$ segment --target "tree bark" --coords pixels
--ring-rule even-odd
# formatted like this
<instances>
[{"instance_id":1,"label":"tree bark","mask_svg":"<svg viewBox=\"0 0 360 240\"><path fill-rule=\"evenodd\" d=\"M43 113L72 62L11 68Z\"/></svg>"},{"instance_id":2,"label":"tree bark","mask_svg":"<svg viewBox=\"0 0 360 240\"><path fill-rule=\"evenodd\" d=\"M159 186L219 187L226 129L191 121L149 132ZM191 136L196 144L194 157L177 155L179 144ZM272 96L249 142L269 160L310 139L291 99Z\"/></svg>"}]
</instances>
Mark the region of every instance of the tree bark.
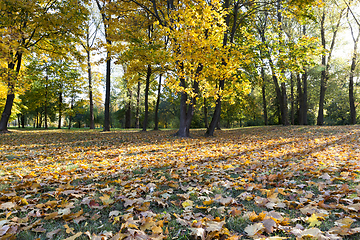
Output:
<instances>
[{"instance_id":1,"label":"tree bark","mask_svg":"<svg viewBox=\"0 0 360 240\"><path fill-rule=\"evenodd\" d=\"M195 106L196 102L196 98L199 92L199 82L196 80L198 75L199 75L203 68L202 64L199 64L197 68L194 81L192 87L195 94L195 95L191 100L189 104L187 104L188 96L186 92L184 91L181 92L180 107L180 124L179 129L176 135L180 137L189 137L190 135L190 129L191 123L194 113ZM180 86L184 89L186 89L186 83L185 78L181 77L180 80ZM181 64L179 68L183 69L183 64Z\"/></svg>"},{"instance_id":2,"label":"tree bark","mask_svg":"<svg viewBox=\"0 0 360 240\"><path fill-rule=\"evenodd\" d=\"M155 123L154 130L159 130L158 123L159 125L159 116L158 118L159 107L161 96L161 88L162 74L160 74L159 77L158 91L156 104L155 111L155 117L154 121Z\"/></svg>"},{"instance_id":3,"label":"tree bark","mask_svg":"<svg viewBox=\"0 0 360 240\"><path fill-rule=\"evenodd\" d=\"M303 125L302 119L303 120L302 114L303 114L302 108L303 104L303 95L301 79L300 73L297 73L296 80L297 78L297 103L298 107L297 111L298 117L298 123L299 125Z\"/></svg>"},{"instance_id":4,"label":"tree bark","mask_svg":"<svg viewBox=\"0 0 360 240\"><path fill-rule=\"evenodd\" d=\"M282 111L281 109L282 115L282 122L284 126L287 126L289 124L288 119L288 114L287 101L287 97L285 84L283 81L281 84L281 85L282 103L283 101L282 107Z\"/></svg>"},{"instance_id":5,"label":"tree bark","mask_svg":"<svg viewBox=\"0 0 360 240\"><path fill-rule=\"evenodd\" d=\"M294 111L294 77L292 72L290 78L291 84L290 85L291 91L290 99L291 105L290 115L291 117L291 125L294 125L295 121L294 114L295 116Z\"/></svg>"},{"instance_id":6,"label":"tree bark","mask_svg":"<svg viewBox=\"0 0 360 240\"><path fill-rule=\"evenodd\" d=\"M208 123L208 114L207 110L208 106L207 105L207 100L205 96L203 99L204 100L203 105L204 111L203 109L204 113L204 124L206 129L207 129L209 124Z\"/></svg>"},{"instance_id":7,"label":"tree bark","mask_svg":"<svg viewBox=\"0 0 360 240\"><path fill-rule=\"evenodd\" d=\"M25 115L23 114L21 114L21 122L22 128L25 128Z\"/></svg>"},{"instance_id":8,"label":"tree bark","mask_svg":"<svg viewBox=\"0 0 360 240\"><path fill-rule=\"evenodd\" d=\"M141 87L141 83L139 80L137 90L137 100L136 115L136 120L135 127L138 128L140 127L140 95Z\"/></svg>"},{"instance_id":9,"label":"tree bark","mask_svg":"<svg viewBox=\"0 0 360 240\"><path fill-rule=\"evenodd\" d=\"M106 79L105 98L105 111L104 122L104 126L103 130L106 131L110 131L110 96L111 78L111 60L110 53L111 52L107 51L106 71ZM111 41L107 40L107 44L111 44Z\"/></svg>"},{"instance_id":10,"label":"tree bark","mask_svg":"<svg viewBox=\"0 0 360 240\"><path fill-rule=\"evenodd\" d=\"M90 129L95 129L94 117L93 106L94 106L93 101L93 97L92 80L91 62L90 56L91 54L90 50L87 50L87 60L88 76L88 80L89 96L90 120Z\"/></svg>"},{"instance_id":11,"label":"tree bark","mask_svg":"<svg viewBox=\"0 0 360 240\"><path fill-rule=\"evenodd\" d=\"M305 68L303 75L302 73L302 83L303 89L302 94L301 111L301 125L306 125L308 124L307 119L307 112L308 108L307 97L307 80L308 76L307 71Z\"/></svg>"},{"instance_id":12,"label":"tree bark","mask_svg":"<svg viewBox=\"0 0 360 240\"><path fill-rule=\"evenodd\" d=\"M266 86L265 71L263 67L261 67L262 84L262 96L263 106L264 122L265 125L268 125L267 108L266 95Z\"/></svg>"},{"instance_id":13,"label":"tree bark","mask_svg":"<svg viewBox=\"0 0 360 240\"><path fill-rule=\"evenodd\" d=\"M348 22L350 27L353 40L354 44L353 51L352 60L350 69L349 84L349 97L350 117L350 124L356 124L356 111L354 93L354 75L357 63L357 49L360 36L360 25L358 25L358 33L356 38L355 38L353 29L349 21L348 19ZM357 24L359 24L358 21Z\"/></svg>"},{"instance_id":14,"label":"tree bark","mask_svg":"<svg viewBox=\"0 0 360 240\"><path fill-rule=\"evenodd\" d=\"M8 65L8 69L10 74L8 77L8 91L6 101L3 112L1 116L0 125L0 132L8 132L7 127L9 119L11 115L11 112L13 104L15 97L15 84L12 80L12 72L14 69L16 64L15 76L16 78L20 70L22 58L22 54L21 52L17 52L15 56L16 57L16 61L14 62L10 62Z\"/></svg>"},{"instance_id":15,"label":"tree bark","mask_svg":"<svg viewBox=\"0 0 360 240\"><path fill-rule=\"evenodd\" d=\"M63 102L62 91L60 91L59 94L59 116L58 125L58 129L61 129L62 113L62 108Z\"/></svg>"},{"instance_id":16,"label":"tree bark","mask_svg":"<svg viewBox=\"0 0 360 240\"><path fill-rule=\"evenodd\" d=\"M132 95L132 91L130 87L128 87L127 90L127 94L129 99L128 100L126 108L125 117L125 128L131 128L131 105Z\"/></svg>"},{"instance_id":17,"label":"tree bark","mask_svg":"<svg viewBox=\"0 0 360 240\"><path fill-rule=\"evenodd\" d=\"M47 107L48 103L48 76L46 76L45 94L44 113L44 117L45 129L48 129L48 123L47 119L48 115L48 105Z\"/></svg>"},{"instance_id":18,"label":"tree bark","mask_svg":"<svg viewBox=\"0 0 360 240\"><path fill-rule=\"evenodd\" d=\"M148 65L147 70L146 80L145 95L145 111L144 116L143 127L142 131L146 131L147 130L148 120L148 98L149 94L150 80L152 70L151 69L151 65Z\"/></svg>"}]
</instances>

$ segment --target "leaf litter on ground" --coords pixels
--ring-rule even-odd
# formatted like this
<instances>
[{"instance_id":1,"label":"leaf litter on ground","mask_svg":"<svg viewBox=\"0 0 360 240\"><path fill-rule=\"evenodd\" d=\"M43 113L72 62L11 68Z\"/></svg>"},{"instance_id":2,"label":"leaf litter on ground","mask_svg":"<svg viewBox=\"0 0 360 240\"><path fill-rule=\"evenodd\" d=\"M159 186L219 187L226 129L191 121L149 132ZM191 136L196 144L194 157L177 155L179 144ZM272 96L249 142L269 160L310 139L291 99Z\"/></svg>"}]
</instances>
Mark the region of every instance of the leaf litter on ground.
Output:
<instances>
[{"instance_id":1,"label":"leaf litter on ground","mask_svg":"<svg viewBox=\"0 0 360 240\"><path fill-rule=\"evenodd\" d=\"M0 180L2 184L0 194L0 239L206 239L360 239L360 126L322 127L265 127L218 131L215 138L203 138L204 131L194 130L190 139L173 138L173 131L158 131L142 132L114 131L110 132L53 130L47 131L15 131L0 136Z\"/></svg>"}]
</instances>

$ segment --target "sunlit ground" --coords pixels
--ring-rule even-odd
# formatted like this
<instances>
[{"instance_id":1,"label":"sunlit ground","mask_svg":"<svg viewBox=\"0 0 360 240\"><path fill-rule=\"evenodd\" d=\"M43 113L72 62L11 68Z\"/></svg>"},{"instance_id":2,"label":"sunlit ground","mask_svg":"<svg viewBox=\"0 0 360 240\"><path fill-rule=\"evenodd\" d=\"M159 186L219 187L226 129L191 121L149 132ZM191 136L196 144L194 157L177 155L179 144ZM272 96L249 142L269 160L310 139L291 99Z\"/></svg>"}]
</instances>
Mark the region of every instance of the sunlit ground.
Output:
<instances>
[{"instance_id":1,"label":"sunlit ground","mask_svg":"<svg viewBox=\"0 0 360 240\"><path fill-rule=\"evenodd\" d=\"M151 131L147 132L123 131L102 132L98 131L71 131L65 130L31 131L12 130L11 134L0 134L0 178L2 191L0 195L0 219L0 238L14 236L20 239L44 238L57 229L57 233L50 236L59 239L75 236L79 239L88 239L91 235L117 239L142 237L153 239L192 237L203 239L223 238L238 239L242 238L281 237L285 239L305 239L309 237L328 239L359 239L360 197L360 137L360 126L322 127L286 127L270 126L218 131L215 137L205 138L203 129L191 131L191 138L183 139L173 137L174 131Z\"/></svg>"}]
</instances>

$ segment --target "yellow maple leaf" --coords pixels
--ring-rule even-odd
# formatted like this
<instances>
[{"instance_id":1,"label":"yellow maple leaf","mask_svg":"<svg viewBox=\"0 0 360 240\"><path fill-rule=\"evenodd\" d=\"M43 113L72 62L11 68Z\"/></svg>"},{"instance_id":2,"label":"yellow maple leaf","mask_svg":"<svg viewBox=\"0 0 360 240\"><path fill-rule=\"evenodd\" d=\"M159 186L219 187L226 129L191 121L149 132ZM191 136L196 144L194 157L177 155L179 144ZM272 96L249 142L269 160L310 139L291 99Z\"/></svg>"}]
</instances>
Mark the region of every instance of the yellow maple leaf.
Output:
<instances>
[{"instance_id":1,"label":"yellow maple leaf","mask_svg":"<svg viewBox=\"0 0 360 240\"><path fill-rule=\"evenodd\" d=\"M314 213L313 212L312 216L307 219L307 223L308 222L311 224L308 226L312 227L316 226L320 226L321 224L320 220L319 222L318 220L318 216Z\"/></svg>"}]
</instances>

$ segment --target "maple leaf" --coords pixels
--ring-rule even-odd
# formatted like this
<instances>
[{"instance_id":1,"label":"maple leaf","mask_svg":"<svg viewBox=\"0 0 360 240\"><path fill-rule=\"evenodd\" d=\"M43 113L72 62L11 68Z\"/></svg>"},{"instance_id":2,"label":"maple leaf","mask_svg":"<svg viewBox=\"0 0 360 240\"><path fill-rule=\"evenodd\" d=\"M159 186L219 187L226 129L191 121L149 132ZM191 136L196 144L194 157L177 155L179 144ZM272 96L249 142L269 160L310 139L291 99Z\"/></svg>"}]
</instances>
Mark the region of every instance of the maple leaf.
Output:
<instances>
[{"instance_id":1,"label":"maple leaf","mask_svg":"<svg viewBox=\"0 0 360 240\"><path fill-rule=\"evenodd\" d=\"M313 212L312 216L307 219L307 223L308 222L311 224L308 226L312 227L315 226L319 226L322 224L320 223L322 222L318 221L319 216L318 216L314 213Z\"/></svg>"},{"instance_id":2,"label":"maple leaf","mask_svg":"<svg viewBox=\"0 0 360 240\"><path fill-rule=\"evenodd\" d=\"M201 228L190 228L191 233L190 234L192 237L193 235L195 239L201 238L199 239L204 240L205 238L205 229Z\"/></svg>"},{"instance_id":3,"label":"maple leaf","mask_svg":"<svg viewBox=\"0 0 360 240\"><path fill-rule=\"evenodd\" d=\"M251 237L255 237L254 236L262 233L265 229L264 225L262 224L264 223L255 223L257 224L249 225L243 230Z\"/></svg>"},{"instance_id":4,"label":"maple leaf","mask_svg":"<svg viewBox=\"0 0 360 240\"><path fill-rule=\"evenodd\" d=\"M111 204L114 203L114 200L111 199L109 195L105 194L103 196L99 197L103 204L104 205L106 206Z\"/></svg>"},{"instance_id":5,"label":"maple leaf","mask_svg":"<svg viewBox=\"0 0 360 240\"><path fill-rule=\"evenodd\" d=\"M182 205L184 208L189 208L190 206L190 209L193 205L193 201L189 200L187 200L183 202Z\"/></svg>"}]
</instances>

